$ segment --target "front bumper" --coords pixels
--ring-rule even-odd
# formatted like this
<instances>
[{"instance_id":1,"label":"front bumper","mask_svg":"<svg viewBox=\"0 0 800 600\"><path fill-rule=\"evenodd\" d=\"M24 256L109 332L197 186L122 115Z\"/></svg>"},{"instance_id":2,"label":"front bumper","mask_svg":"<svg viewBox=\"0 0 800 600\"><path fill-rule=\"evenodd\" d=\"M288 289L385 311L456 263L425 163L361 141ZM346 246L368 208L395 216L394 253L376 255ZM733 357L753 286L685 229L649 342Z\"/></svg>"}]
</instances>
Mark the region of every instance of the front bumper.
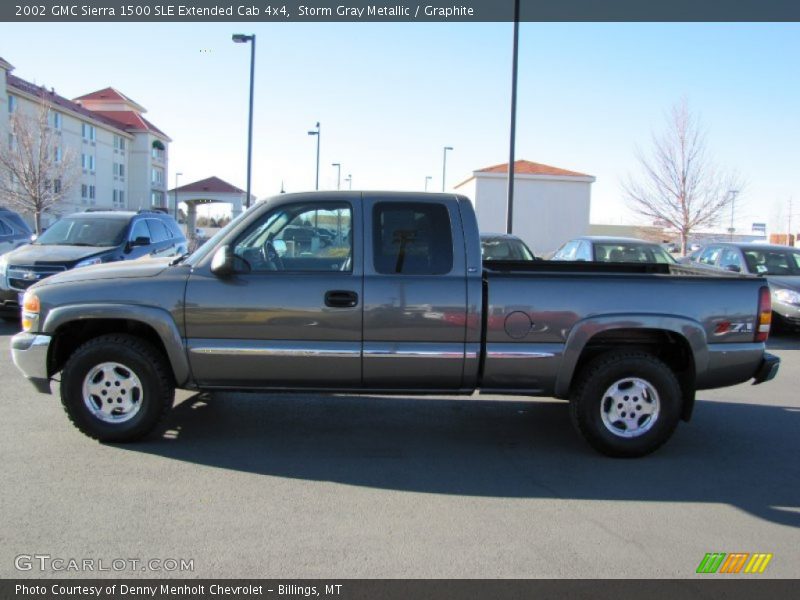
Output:
<instances>
[{"instance_id":1,"label":"front bumper","mask_svg":"<svg viewBox=\"0 0 800 600\"><path fill-rule=\"evenodd\" d=\"M780 364L780 358L769 353L765 353L761 364L754 377L753 385L759 384L773 379L777 374Z\"/></svg>"},{"instance_id":2,"label":"front bumper","mask_svg":"<svg viewBox=\"0 0 800 600\"><path fill-rule=\"evenodd\" d=\"M11 338L11 351L14 364L34 386L40 393L50 393L50 383L47 371L47 359L51 336L21 332Z\"/></svg>"}]
</instances>

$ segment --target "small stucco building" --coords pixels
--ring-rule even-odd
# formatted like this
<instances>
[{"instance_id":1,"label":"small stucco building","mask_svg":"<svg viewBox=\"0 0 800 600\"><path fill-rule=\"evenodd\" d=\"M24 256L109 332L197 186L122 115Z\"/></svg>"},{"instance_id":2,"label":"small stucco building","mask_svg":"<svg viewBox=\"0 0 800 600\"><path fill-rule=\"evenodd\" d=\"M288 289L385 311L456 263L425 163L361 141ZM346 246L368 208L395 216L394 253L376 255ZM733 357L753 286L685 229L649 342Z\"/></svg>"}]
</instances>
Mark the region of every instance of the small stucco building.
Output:
<instances>
[{"instance_id":1,"label":"small stucco building","mask_svg":"<svg viewBox=\"0 0 800 600\"><path fill-rule=\"evenodd\" d=\"M525 160L519 160L514 162L514 181L513 233L523 239L538 256L554 251L567 240L587 233L589 228L591 185L595 180L594 176ZM455 190L471 199L474 203L481 232L494 233L506 231L508 162L474 171L471 177L456 186Z\"/></svg>"}]
</instances>

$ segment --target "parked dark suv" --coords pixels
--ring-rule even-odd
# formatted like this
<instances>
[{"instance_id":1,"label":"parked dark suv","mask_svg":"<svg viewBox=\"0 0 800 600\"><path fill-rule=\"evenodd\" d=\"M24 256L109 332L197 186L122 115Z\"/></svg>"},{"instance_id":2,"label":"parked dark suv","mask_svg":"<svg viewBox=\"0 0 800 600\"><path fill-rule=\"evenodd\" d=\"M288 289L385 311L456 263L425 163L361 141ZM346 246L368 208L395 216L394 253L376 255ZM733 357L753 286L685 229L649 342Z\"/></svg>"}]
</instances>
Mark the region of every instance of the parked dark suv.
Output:
<instances>
[{"instance_id":1,"label":"parked dark suv","mask_svg":"<svg viewBox=\"0 0 800 600\"><path fill-rule=\"evenodd\" d=\"M0 207L0 256L15 248L30 241L32 234L31 229L17 213L6 208Z\"/></svg>"},{"instance_id":2,"label":"parked dark suv","mask_svg":"<svg viewBox=\"0 0 800 600\"><path fill-rule=\"evenodd\" d=\"M71 214L58 220L32 243L18 248L0 257L0 316L6 320L18 319L19 313L19 297L30 285L55 273L75 268L114 261L138 259L146 256L163 257L184 254L187 250L187 240L174 219L166 214L154 211L126 212L98 211Z\"/></svg>"}]
</instances>

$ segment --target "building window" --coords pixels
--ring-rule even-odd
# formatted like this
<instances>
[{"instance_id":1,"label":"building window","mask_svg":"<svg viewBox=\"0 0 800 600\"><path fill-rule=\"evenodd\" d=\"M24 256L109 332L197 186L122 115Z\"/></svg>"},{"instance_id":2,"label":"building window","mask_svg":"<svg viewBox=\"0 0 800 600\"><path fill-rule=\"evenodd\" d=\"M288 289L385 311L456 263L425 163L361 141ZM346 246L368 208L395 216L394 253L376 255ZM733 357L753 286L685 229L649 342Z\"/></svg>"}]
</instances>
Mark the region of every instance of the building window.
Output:
<instances>
[{"instance_id":1,"label":"building window","mask_svg":"<svg viewBox=\"0 0 800 600\"><path fill-rule=\"evenodd\" d=\"M161 161L165 160L165 153L166 149L164 144L159 140L154 140L152 143L151 154L152 158Z\"/></svg>"},{"instance_id":2,"label":"building window","mask_svg":"<svg viewBox=\"0 0 800 600\"><path fill-rule=\"evenodd\" d=\"M9 132L8 137L8 148L13 151L16 149L16 138L14 134Z\"/></svg>"},{"instance_id":3,"label":"building window","mask_svg":"<svg viewBox=\"0 0 800 600\"><path fill-rule=\"evenodd\" d=\"M94 205L95 203L96 193L96 189L94 185L89 185L88 188L89 188L88 192L90 203L90 204Z\"/></svg>"},{"instance_id":4,"label":"building window","mask_svg":"<svg viewBox=\"0 0 800 600\"><path fill-rule=\"evenodd\" d=\"M55 146L54 149L54 162L58 163L62 161L63 156L62 149L60 146Z\"/></svg>"},{"instance_id":5,"label":"building window","mask_svg":"<svg viewBox=\"0 0 800 600\"><path fill-rule=\"evenodd\" d=\"M94 155L82 154L82 162L81 162L83 170L95 171L95 159Z\"/></svg>"},{"instance_id":6,"label":"building window","mask_svg":"<svg viewBox=\"0 0 800 600\"><path fill-rule=\"evenodd\" d=\"M9 115L13 113L15 111L17 104L17 100L15 96L9 95L7 96L8 104L8 111Z\"/></svg>"},{"instance_id":7,"label":"building window","mask_svg":"<svg viewBox=\"0 0 800 600\"><path fill-rule=\"evenodd\" d=\"M124 151L126 146L125 143L125 138L115 135L113 145L114 149L121 151Z\"/></svg>"},{"instance_id":8,"label":"building window","mask_svg":"<svg viewBox=\"0 0 800 600\"><path fill-rule=\"evenodd\" d=\"M115 209L124 209L125 205L124 196L124 190L113 190L113 205Z\"/></svg>"},{"instance_id":9,"label":"building window","mask_svg":"<svg viewBox=\"0 0 800 600\"><path fill-rule=\"evenodd\" d=\"M58 194L61 193L62 189L62 182L60 178L56 178L53 183L53 189L54 193Z\"/></svg>"},{"instance_id":10,"label":"building window","mask_svg":"<svg viewBox=\"0 0 800 600\"><path fill-rule=\"evenodd\" d=\"M156 167L152 169L152 183L158 185L163 185L164 179L164 170Z\"/></svg>"},{"instance_id":11,"label":"building window","mask_svg":"<svg viewBox=\"0 0 800 600\"><path fill-rule=\"evenodd\" d=\"M125 168L124 164L120 163L114 163L113 166L113 175L122 178L124 178L125 174Z\"/></svg>"},{"instance_id":12,"label":"building window","mask_svg":"<svg viewBox=\"0 0 800 600\"><path fill-rule=\"evenodd\" d=\"M62 113L55 111L51 111L52 113L53 128L56 130L62 130Z\"/></svg>"},{"instance_id":13,"label":"building window","mask_svg":"<svg viewBox=\"0 0 800 600\"><path fill-rule=\"evenodd\" d=\"M96 128L93 126L82 122L82 136L84 140L89 141L96 141Z\"/></svg>"},{"instance_id":14,"label":"building window","mask_svg":"<svg viewBox=\"0 0 800 600\"><path fill-rule=\"evenodd\" d=\"M164 193L159 191L151 191L151 207L161 208L165 207L164 200Z\"/></svg>"},{"instance_id":15,"label":"building window","mask_svg":"<svg viewBox=\"0 0 800 600\"><path fill-rule=\"evenodd\" d=\"M83 204L87 204L88 198L88 188L89 186L85 184L81 184L81 203Z\"/></svg>"}]
</instances>

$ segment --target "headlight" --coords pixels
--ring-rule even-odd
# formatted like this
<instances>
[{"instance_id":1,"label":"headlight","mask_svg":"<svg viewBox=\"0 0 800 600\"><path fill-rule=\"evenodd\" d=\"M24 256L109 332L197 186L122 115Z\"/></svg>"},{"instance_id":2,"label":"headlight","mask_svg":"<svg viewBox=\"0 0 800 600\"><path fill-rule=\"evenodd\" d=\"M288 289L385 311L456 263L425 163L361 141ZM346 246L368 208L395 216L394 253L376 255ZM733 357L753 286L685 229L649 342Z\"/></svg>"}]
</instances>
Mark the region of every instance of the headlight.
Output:
<instances>
[{"instance_id":1,"label":"headlight","mask_svg":"<svg viewBox=\"0 0 800 600\"><path fill-rule=\"evenodd\" d=\"M5 278L6 278L8 262L6 257L0 257L0 287L5 288Z\"/></svg>"},{"instance_id":2,"label":"headlight","mask_svg":"<svg viewBox=\"0 0 800 600\"><path fill-rule=\"evenodd\" d=\"M775 292L774 295L777 301L786 304L800 305L800 293L796 291L787 289L780 289Z\"/></svg>"},{"instance_id":3,"label":"headlight","mask_svg":"<svg viewBox=\"0 0 800 600\"><path fill-rule=\"evenodd\" d=\"M23 296L22 311L22 327L24 331L30 331L38 324L40 309L40 301L36 293L28 289Z\"/></svg>"},{"instance_id":4,"label":"headlight","mask_svg":"<svg viewBox=\"0 0 800 600\"><path fill-rule=\"evenodd\" d=\"M83 260L76 264L74 268L77 268L89 266L102 263L102 259L98 257L94 257L96 258L91 258Z\"/></svg>"}]
</instances>

